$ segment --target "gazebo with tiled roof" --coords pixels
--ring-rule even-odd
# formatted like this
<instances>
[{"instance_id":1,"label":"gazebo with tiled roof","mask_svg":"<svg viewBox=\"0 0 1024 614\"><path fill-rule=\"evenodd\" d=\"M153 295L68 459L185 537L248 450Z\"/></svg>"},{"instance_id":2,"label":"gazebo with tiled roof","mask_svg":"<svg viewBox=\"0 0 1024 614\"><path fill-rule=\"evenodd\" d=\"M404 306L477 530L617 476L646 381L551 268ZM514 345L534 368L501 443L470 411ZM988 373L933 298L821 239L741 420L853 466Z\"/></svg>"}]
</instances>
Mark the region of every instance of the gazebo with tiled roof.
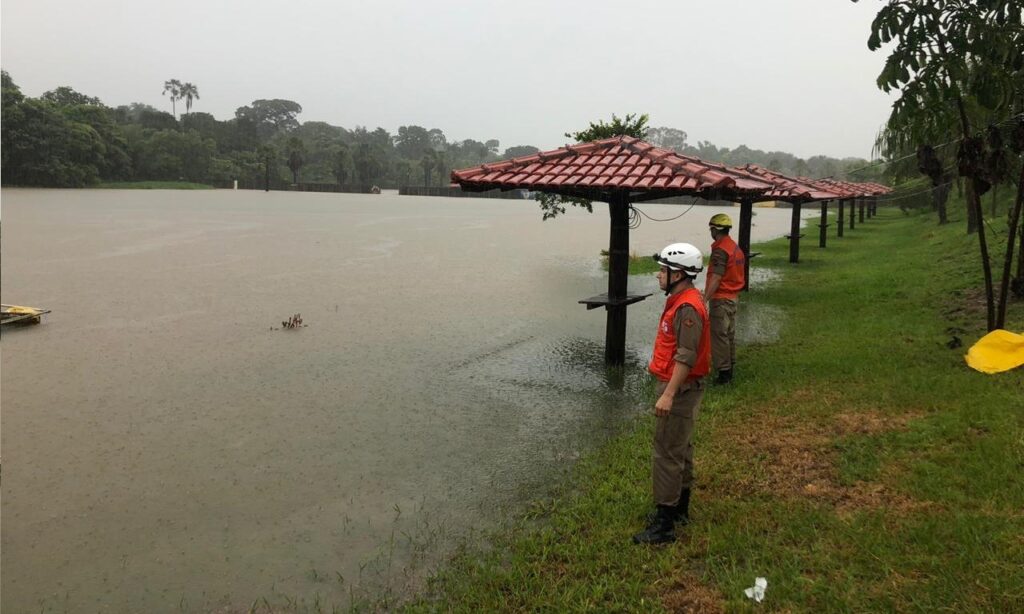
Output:
<instances>
[{"instance_id":1,"label":"gazebo with tiled roof","mask_svg":"<svg viewBox=\"0 0 1024 614\"><path fill-rule=\"evenodd\" d=\"M606 364L621 365L625 359L626 310L628 305L642 300L650 295L629 294L627 289L629 249L629 209L631 203L676 196L694 196L712 200L751 201L774 189L770 183L719 165L713 165L628 136L616 136L451 172L451 180L466 191L526 189L609 203L610 224L608 293L582 300L589 310L603 306L607 312L605 358Z\"/></svg>"},{"instance_id":2,"label":"gazebo with tiled roof","mask_svg":"<svg viewBox=\"0 0 1024 614\"><path fill-rule=\"evenodd\" d=\"M827 188L807 179L793 177L753 164L747 164L743 168L755 176L785 186L789 186L796 196L790 197L785 196L775 199L791 203L792 207L790 234L788 236L790 243L789 263L799 263L799 247L802 205L811 202L819 202L821 215L819 223L819 247L826 248L827 240L827 203L831 200L839 198L840 194L835 191Z\"/></svg>"}]
</instances>

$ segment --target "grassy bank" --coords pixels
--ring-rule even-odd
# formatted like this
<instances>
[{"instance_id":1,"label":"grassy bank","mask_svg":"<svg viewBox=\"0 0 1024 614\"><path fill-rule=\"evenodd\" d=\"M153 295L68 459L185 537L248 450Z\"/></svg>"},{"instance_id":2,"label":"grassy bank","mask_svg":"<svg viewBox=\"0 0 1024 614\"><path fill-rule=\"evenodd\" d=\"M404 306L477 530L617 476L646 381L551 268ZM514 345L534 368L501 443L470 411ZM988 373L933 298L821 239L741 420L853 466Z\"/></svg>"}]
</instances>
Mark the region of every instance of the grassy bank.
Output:
<instances>
[{"instance_id":1,"label":"grassy bank","mask_svg":"<svg viewBox=\"0 0 1024 614\"><path fill-rule=\"evenodd\" d=\"M628 541L649 510L651 418L577 466L574 484L555 498L534 503L524 519L496 535L489 547L461 552L410 610L497 611L755 611L742 592L758 575L768 578L767 600L755 609L774 611L1024 611L1024 369L991 377L967 369L962 355L985 331L976 237L964 235L962 219L938 228L932 216L885 210L839 239L832 234L826 251L805 240L801 265L787 265L784 239L759 246L755 266L779 269L784 281L752 290L742 301L775 306L786 312L781 338L776 344L741 348L736 383L729 389L711 388L705 396L696 441L697 484L691 523L678 543L662 548L636 547ZM1024 332L1024 303L1011 303L1008 329ZM953 335L963 338L964 348L946 348Z\"/></svg>"},{"instance_id":2,"label":"grassy bank","mask_svg":"<svg viewBox=\"0 0 1024 614\"><path fill-rule=\"evenodd\" d=\"M181 181L139 181L137 182L102 182L91 187L98 189L180 189L185 190L208 189L214 189L213 186L205 184Z\"/></svg>"}]
</instances>

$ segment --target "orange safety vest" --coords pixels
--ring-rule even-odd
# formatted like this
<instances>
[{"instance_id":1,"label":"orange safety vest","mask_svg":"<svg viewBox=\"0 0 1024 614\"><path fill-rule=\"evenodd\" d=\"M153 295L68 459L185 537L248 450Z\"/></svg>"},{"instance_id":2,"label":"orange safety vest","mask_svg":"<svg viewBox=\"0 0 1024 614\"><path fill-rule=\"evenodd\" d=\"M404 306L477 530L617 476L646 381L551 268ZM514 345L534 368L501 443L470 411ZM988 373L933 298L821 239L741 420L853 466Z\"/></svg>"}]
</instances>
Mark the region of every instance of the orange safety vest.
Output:
<instances>
[{"instance_id":1,"label":"orange safety vest","mask_svg":"<svg viewBox=\"0 0 1024 614\"><path fill-rule=\"evenodd\" d=\"M710 330L708 314L701 293L695 288L690 288L667 298L654 346L653 355L648 367L649 371L661 381L669 381L676 364L675 357L677 350L677 339L674 323L675 314L684 305L690 305L696 310L703 324L702 334L698 345L696 361L688 374L687 381L692 381L704 377L709 372L710 360Z\"/></svg>"},{"instance_id":2,"label":"orange safety vest","mask_svg":"<svg viewBox=\"0 0 1024 614\"><path fill-rule=\"evenodd\" d=\"M730 236L724 235L712 244L712 250L721 249L726 252L727 256L726 268L717 290L711 298L720 299L737 299L745 284L745 264L746 258L744 253Z\"/></svg>"}]
</instances>

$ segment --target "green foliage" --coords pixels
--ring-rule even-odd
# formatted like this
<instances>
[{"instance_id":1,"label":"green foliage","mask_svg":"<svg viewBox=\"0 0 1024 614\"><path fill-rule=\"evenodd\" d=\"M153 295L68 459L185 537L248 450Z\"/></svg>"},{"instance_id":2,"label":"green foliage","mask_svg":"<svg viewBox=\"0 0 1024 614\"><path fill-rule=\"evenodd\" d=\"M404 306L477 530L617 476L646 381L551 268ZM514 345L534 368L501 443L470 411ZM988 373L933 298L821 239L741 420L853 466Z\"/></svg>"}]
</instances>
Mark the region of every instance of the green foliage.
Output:
<instances>
[{"instance_id":1,"label":"green foliage","mask_svg":"<svg viewBox=\"0 0 1024 614\"><path fill-rule=\"evenodd\" d=\"M201 180L222 185L236 178L246 185L263 185L267 176L266 157L260 153L265 145L282 154L274 154L269 172L271 185L281 188L297 178L288 165L289 140L295 138L302 142L301 179L309 183L374 184L391 187L412 183L437 186L448 184L450 170L536 153L539 149L525 144L501 149L498 139L450 141L440 129L411 125L400 126L394 136L382 128L355 127L351 130L317 121L300 122L301 104L286 99L260 99L238 109L234 117L222 122L209 113L193 112L189 97L197 101L200 95L195 85L175 79L166 81L164 95L171 98L172 114L139 102L107 109L99 100L66 87L58 87L44 95L50 108L62 114L67 121L87 124L95 130L102 146L98 159L77 169L73 161L60 159L69 143L51 144L45 136L64 132L38 126L32 134L18 126L23 117L14 110L26 100L6 71L3 75L4 140L3 144L4 184L77 185L97 179L108 181L143 180L178 180L183 173L205 168L208 175ZM822 170L840 174L848 166L863 166L864 160L839 161L821 156L804 162L785 152L762 152L742 146L731 151L705 142L695 147L686 144L686 132L668 127L648 129L645 117L629 116L596 123L575 135L597 136L621 133L645 136L660 145L726 163L765 163L774 156L785 171L802 164L812 176ZM589 210L590 203L581 199L557 199L541 196L552 201L546 206L550 216L562 213L570 202ZM47 147L57 158L51 162L27 161ZM202 151L197 164L179 158L193 146ZM195 136L174 140L162 133L173 131ZM184 100L185 113L176 119L176 103ZM198 144L214 142L214 154L210 155ZM22 159L35 170L18 168ZM8 139L29 138L19 144ZM37 111L33 121L44 121ZM14 120L7 126L7 111ZM60 118L50 117L50 121L61 124Z\"/></svg>"},{"instance_id":2,"label":"green foliage","mask_svg":"<svg viewBox=\"0 0 1024 614\"><path fill-rule=\"evenodd\" d=\"M194 182L203 182L207 180L215 152L215 143L211 140L202 138L198 133L193 131L163 130L144 134L142 140L133 144L133 161L135 165L135 177L140 179L161 180L182 180Z\"/></svg>"},{"instance_id":3,"label":"green foliage","mask_svg":"<svg viewBox=\"0 0 1024 614\"><path fill-rule=\"evenodd\" d=\"M103 106L100 99L82 94L67 86L62 86L52 90L45 92L40 98L45 101L60 107L66 107L84 105Z\"/></svg>"},{"instance_id":4,"label":"green foliage","mask_svg":"<svg viewBox=\"0 0 1024 614\"><path fill-rule=\"evenodd\" d=\"M647 132L647 123L649 119L648 114L627 114L624 118L620 118L613 114L610 122L599 121L590 123L587 129L575 132L567 132L564 136L575 139L578 143L586 142L619 136L630 136L640 139L646 138Z\"/></svg>"},{"instance_id":5,"label":"green foliage","mask_svg":"<svg viewBox=\"0 0 1024 614\"><path fill-rule=\"evenodd\" d=\"M670 149L681 152L687 147L687 139L688 135L685 131L668 127L660 127L656 128L648 128L646 133L645 140L656 146Z\"/></svg>"},{"instance_id":6,"label":"green foliage","mask_svg":"<svg viewBox=\"0 0 1024 614\"><path fill-rule=\"evenodd\" d=\"M538 148L531 146L514 146L506 149L501 157L504 159L509 159L517 157L522 157L534 154L540 151Z\"/></svg>"}]
</instances>

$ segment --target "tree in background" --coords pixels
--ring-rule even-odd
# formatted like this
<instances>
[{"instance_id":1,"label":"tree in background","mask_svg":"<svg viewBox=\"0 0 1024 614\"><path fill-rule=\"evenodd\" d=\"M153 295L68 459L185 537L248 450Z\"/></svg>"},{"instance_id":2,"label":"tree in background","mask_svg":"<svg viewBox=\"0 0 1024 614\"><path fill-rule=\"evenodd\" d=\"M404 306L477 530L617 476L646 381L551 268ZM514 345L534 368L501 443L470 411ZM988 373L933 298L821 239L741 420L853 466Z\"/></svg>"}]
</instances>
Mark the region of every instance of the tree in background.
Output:
<instances>
[{"instance_id":1,"label":"tree in background","mask_svg":"<svg viewBox=\"0 0 1024 614\"><path fill-rule=\"evenodd\" d=\"M1020 0L987 0L973 3L959 0L888 0L873 21L867 47L877 51L884 43L893 45L876 83L884 92L899 91L881 141L889 154L929 145L955 129L960 137L957 159L958 174L965 178L969 233L977 232L985 286L988 330L993 330L1004 325L1009 274L1024 189L1024 167L1019 181L1017 199L1009 220L1008 239L998 310L996 304L988 245L980 196L991 187L984 137L977 133L978 117L1001 120L1020 110L1024 91L1024 30ZM934 170L934 163L924 165Z\"/></svg>"},{"instance_id":2,"label":"tree in background","mask_svg":"<svg viewBox=\"0 0 1024 614\"><path fill-rule=\"evenodd\" d=\"M345 145L341 145L335 148L331 158L331 169L338 185L345 185L347 181L352 175L353 163L352 157L348 147Z\"/></svg>"},{"instance_id":3,"label":"tree in background","mask_svg":"<svg viewBox=\"0 0 1024 614\"><path fill-rule=\"evenodd\" d=\"M643 140L648 131L647 125L648 115L627 114L624 118L620 118L613 114L611 122L607 123L600 120L596 123L591 122L587 129L575 132L565 133L566 137L574 139L577 144L616 136L632 136ZM592 202L588 199L544 193L537 193L533 198L538 201L542 214L542 219L546 221L565 213L567 205L581 207L592 213Z\"/></svg>"},{"instance_id":4,"label":"tree in background","mask_svg":"<svg viewBox=\"0 0 1024 614\"><path fill-rule=\"evenodd\" d=\"M193 83L186 82L180 86L179 94L179 98L185 100L186 110L186 114L188 114L192 106L194 100L199 100L199 95L197 87Z\"/></svg>"},{"instance_id":5,"label":"tree in background","mask_svg":"<svg viewBox=\"0 0 1024 614\"><path fill-rule=\"evenodd\" d=\"M506 149L501 157L505 159L528 156L539 152L538 147L528 146L514 146Z\"/></svg>"},{"instance_id":6,"label":"tree in background","mask_svg":"<svg viewBox=\"0 0 1024 614\"><path fill-rule=\"evenodd\" d=\"M172 104L172 115L176 120L176 108L175 104L177 100L181 98L181 93L182 83L177 79L169 79L171 80L165 81L162 95L168 95Z\"/></svg>"},{"instance_id":7,"label":"tree in background","mask_svg":"<svg viewBox=\"0 0 1024 614\"><path fill-rule=\"evenodd\" d=\"M254 128L260 139L267 139L280 132L286 133L299 127L297 117L302 111L302 106L293 101L281 99L261 99L253 101L251 105L237 108L236 113L236 119L250 123Z\"/></svg>"},{"instance_id":8,"label":"tree in background","mask_svg":"<svg viewBox=\"0 0 1024 614\"><path fill-rule=\"evenodd\" d=\"M645 140L658 147L672 149L678 152L683 152L687 147L686 141L688 136L686 132L675 128L665 127L660 127L656 128L648 128Z\"/></svg>"},{"instance_id":9,"label":"tree in background","mask_svg":"<svg viewBox=\"0 0 1024 614\"><path fill-rule=\"evenodd\" d=\"M424 174L424 185L427 186L431 185L431 176L436 164L436 152L432 149L424 149L419 160L421 168Z\"/></svg>"},{"instance_id":10,"label":"tree in background","mask_svg":"<svg viewBox=\"0 0 1024 614\"><path fill-rule=\"evenodd\" d=\"M294 185L299 183L299 171L305 163L305 156L306 152L305 147L302 141L295 137L288 139L286 151L287 155L287 165L292 173Z\"/></svg>"},{"instance_id":11,"label":"tree in background","mask_svg":"<svg viewBox=\"0 0 1024 614\"><path fill-rule=\"evenodd\" d=\"M265 190L269 192L271 181L271 169L276 166L277 153L274 147L265 143L257 148L257 154L264 168L264 182Z\"/></svg>"},{"instance_id":12,"label":"tree in background","mask_svg":"<svg viewBox=\"0 0 1024 614\"><path fill-rule=\"evenodd\" d=\"M46 92L39 98L60 107L66 107L80 105L104 106L100 99L82 94L67 86L62 86Z\"/></svg>"}]
</instances>

